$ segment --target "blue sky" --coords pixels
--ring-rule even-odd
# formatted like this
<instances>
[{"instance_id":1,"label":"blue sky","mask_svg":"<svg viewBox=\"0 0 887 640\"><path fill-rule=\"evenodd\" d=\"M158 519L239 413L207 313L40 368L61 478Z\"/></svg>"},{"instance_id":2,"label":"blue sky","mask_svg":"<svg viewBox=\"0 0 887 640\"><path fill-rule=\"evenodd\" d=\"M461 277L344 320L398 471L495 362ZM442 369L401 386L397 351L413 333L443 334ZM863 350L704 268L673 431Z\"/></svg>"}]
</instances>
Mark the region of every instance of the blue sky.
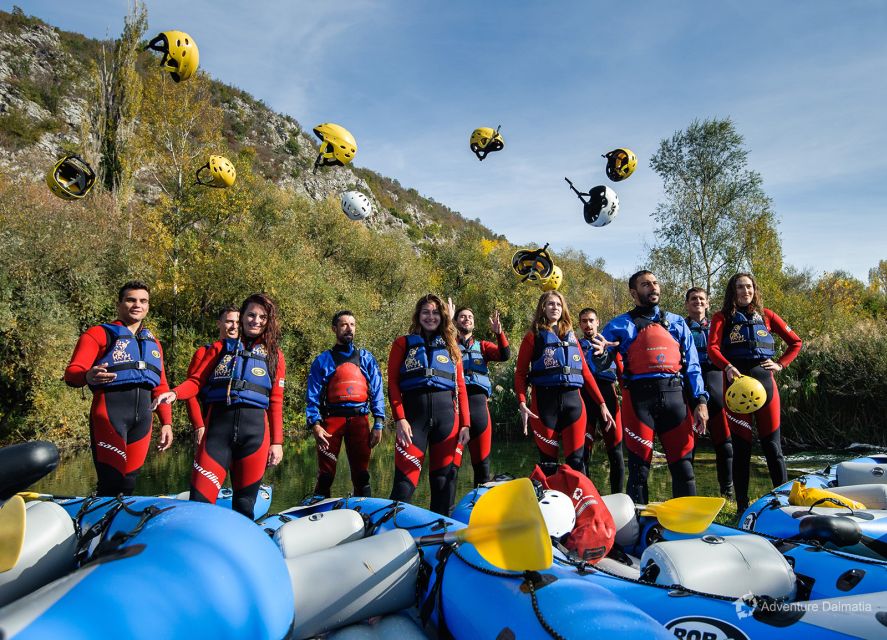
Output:
<instances>
[{"instance_id":1,"label":"blue sky","mask_svg":"<svg viewBox=\"0 0 887 640\"><path fill-rule=\"evenodd\" d=\"M214 77L245 90L309 127L326 120L348 127L358 140L357 163L400 181L521 244L550 242L555 250L570 246L602 258L613 275L625 275L641 264L652 237L651 213L662 196L661 181L647 163L661 140L697 119L730 116L745 139L751 168L761 173L777 214L786 262L816 274L841 268L866 281L868 269L887 257L887 157L887 4L877 0L844 2L698 1L611 3L587 1L565 2L369 0L214 2L148 1L151 32L177 28L190 33L200 47L201 67ZM639 169L629 180L615 185L621 202L619 217L606 228L593 228L583 223L580 204L562 179L567 175L584 188L607 183L600 154L619 146L631 147L640 157ZM19 0L25 11L61 28L96 37L117 36L128 6L126 0L75 2ZM467 148L474 127L501 125L507 148L479 163ZM7 11L14 3L0 0Z\"/></svg>"}]
</instances>

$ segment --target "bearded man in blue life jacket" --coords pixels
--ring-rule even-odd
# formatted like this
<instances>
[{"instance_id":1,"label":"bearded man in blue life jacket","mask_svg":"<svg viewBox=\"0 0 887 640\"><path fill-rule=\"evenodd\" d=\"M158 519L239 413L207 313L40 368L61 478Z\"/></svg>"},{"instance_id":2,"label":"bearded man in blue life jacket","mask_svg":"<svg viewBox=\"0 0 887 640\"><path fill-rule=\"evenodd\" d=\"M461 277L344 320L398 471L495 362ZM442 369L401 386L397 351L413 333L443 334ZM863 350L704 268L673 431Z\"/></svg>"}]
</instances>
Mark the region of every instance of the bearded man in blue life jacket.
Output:
<instances>
[{"instance_id":1,"label":"bearded man in blue life jacket","mask_svg":"<svg viewBox=\"0 0 887 640\"><path fill-rule=\"evenodd\" d=\"M654 274L646 269L632 275L629 281L629 292L636 305L634 309L611 320L593 340L595 354L613 357L618 351L624 363L622 418L625 445L628 452L628 475L627 492L636 503L647 503L649 499L647 481L653 454L653 436L657 435L664 449L672 480L673 497L696 495L696 486L692 463L694 443L693 429L703 434L708 419L707 404L708 399L692 334L683 317L659 309L660 286Z\"/></svg>"},{"instance_id":2,"label":"bearded man in blue life jacket","mask_svg":"<svg viewBox=\"0 0 887 640\"><path fill-rule=\"evenodd\" d=\"M337 341L333 347L317 356L311 366L307 382L306 399L306 423L312 430L316 440L318 464L318 475L313 494L329 497L335 476L339 452L344 441L349 462L354 495L371 496L369 466L371 449L381 442L385 416L382 377L376 360L370 352L353 345L357 322L352 311L342 310L333 315L331 327ZM371 430L369 419L371 413L374 423Z\"/></svg>"}]
</instances>

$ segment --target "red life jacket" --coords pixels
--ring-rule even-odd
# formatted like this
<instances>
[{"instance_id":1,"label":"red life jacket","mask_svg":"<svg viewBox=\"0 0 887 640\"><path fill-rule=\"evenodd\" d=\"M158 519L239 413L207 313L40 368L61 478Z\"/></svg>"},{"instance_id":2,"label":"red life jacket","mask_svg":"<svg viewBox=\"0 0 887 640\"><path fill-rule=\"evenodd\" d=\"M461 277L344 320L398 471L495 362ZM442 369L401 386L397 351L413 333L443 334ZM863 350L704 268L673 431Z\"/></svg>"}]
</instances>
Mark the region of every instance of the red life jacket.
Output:
<instances>
[{"instance_id":1,"label":"red life jacket","mask_svg":"<svg viewBox=\"0 0 887 640\"><path fill-rule=\"evenodd\" d=\"M575 552L588 563L594 564L607 555L614 543L616 528L613 518L592 481L586 476L566 465L561 465L553 475L546 477L538 465L529 478L540 481L545 488L560 491L570 497L573 502L576 513L576 524L564 543L567 548Z\"/></svg>"},{"instance_id":2,"label":"red life jacket","mask_svg":"<svg viewBox=\"0 0 887 640\"><path fill-rule=\"evenodd\" d=\"M680 374L682 366L682 356L680 346L678 342L663 324L644 317L631 317L638 330L638 334L628 347L626 370L631 376L649 374Z\"/></svg>"},{"instance_id":3,"label":"red life jacket","mask_svg":"<svg viewBox=\"0 0 887 640\"><path fill-rule=\"evenodd\" d=\"M328 382L326 389L326 406L333 406L348 403L364 403L368 401L369 392L366 378L360 368L360 349L354 348L350 356L344 355L341 351L331 350L332 359L336 366L335 372Z\"/></svg>"}]
</instances>

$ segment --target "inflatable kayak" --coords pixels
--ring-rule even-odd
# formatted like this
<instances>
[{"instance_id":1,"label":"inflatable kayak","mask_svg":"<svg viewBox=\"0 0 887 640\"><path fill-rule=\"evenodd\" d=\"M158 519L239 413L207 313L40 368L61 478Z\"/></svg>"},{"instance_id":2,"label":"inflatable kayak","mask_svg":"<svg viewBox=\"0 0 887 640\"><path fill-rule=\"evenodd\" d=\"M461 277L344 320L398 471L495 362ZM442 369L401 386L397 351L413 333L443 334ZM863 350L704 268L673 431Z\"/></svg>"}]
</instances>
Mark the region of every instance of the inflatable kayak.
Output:
<instances>
[{"instance_id":1,"label":"inflatable kayak","mask_svg":"<svg viewBox=\"0 0 887 640\"><path fill-rule=\"evenodd\" d=\"M712 525L700 534L682 534L666 530L654 517L638 516L634 505L625 493L602 497L616 523L615 550L594 565L582 562L561 551L555 551L556 572L598 585L656 618L676 637L718 640L796 637L808 640L831 638L884 638L887 634L887 568L881 563L861 563L802 544L782 543L774 545L769 540L734 528ZM477 500L489 488L481 487L470 492L458 503L453 516L462 519L469 516Z\"/></svg>"},{"instance_id":2,"label":"inflatable kayak","mask_svg":"<svg viewBox=\"0 0 887 640\"><path fill-rule=\"evenodd\" d=\"M51 502L35 502L28 511L55 511L53 535L48 535L46 513L39 522L29 517L26 525L37 535L26 539L21 561L31 561L45 572L64 572L62 577L0 608L0 637L8 639L85 638L283 638L293 618L293 600L286 569L276 545L251 522L232 511L198 503L161 498L129 498L125 499L96 499L81 505L76 530L62 508ZM56 546L64 547L66 553L51 558L45 551ZM41 545L45 548L28 549L28 545Z\"/></svg>"},{"instance_id":3,"label":"inflatable kayak","mask_svg":"<svg viewBox=\"0 0 887 640\"><path fill-rule=\"evenodd\" d=\"M844 462L831 466L819 473L809 473L777 487L750 505L739 519L741 529L758 532L785 539L810 542L851 554L887 561L887 456L877 455Z\"/></svg>"},{"instance_id":4,"label":"inflatable kayak","mask_svg":"<svg viewBox=\"0 0 887 640\"><path fill-rule=\"evenodd\" d=\"M406 609L436 630L438 636L470 639L607 637L616 634L654 639L673 637L662 626L638 608L569 570L556 566L536 572L503 571L483 559L473 544L439 544L417 550L413 537L466 530L466 524L411 505L378 498L358 497L323 501L266 517L260 525L274 537L287 559L296 600L293 637L303 639L360 619ZM338 579L320 581L316 576L321 566Z\"/></svg>"}]
</instances>

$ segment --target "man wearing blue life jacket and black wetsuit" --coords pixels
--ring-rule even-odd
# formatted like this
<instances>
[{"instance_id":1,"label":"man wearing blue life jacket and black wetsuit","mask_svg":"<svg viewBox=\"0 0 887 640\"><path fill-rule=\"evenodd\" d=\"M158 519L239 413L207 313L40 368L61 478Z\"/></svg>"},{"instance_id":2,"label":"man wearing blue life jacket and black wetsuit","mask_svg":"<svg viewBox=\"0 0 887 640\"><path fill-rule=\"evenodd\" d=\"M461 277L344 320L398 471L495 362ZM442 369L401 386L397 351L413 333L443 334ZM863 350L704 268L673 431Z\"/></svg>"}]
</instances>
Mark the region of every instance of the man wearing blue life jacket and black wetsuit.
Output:
<instances>
[{"instance_id":1,"label":"man wearing blue life jacket and black wetsuit","mask_svg":"<svg viewBox=\"0 0 887 640\"><path fill-rule=\"evenodd\" d=\"M654 274L646 269L631 275L629 289L636 308L611 320L593 340L595 353L599 355L609 349L611 357L617 349L624 363L622 421L629 466L627 492L636 503L645 503L649 501L647 482L653 451L653 435L657 434L664 449L672 479L672 492L674 497L697 494L691 458L694 444L693 428L703 432L708 418L707 407L708 394L705 390L696 349L691 332L681 316L659 310L660 286ZM685 383L693 413L689 413L684 394Z\"/></svg>"},{"instance_id":2,"label":"man wearing blue life jacket and black wetsuit","mask_svg":"<svg viewBox=\"0 0 887 640\"><path fill-rule=\"evenodd\" d=\"M353 346L356 324L354 314L346 309L336 313L332 319L332 329L336 337L336 344L316 357L311 366L306 387L306 422L313 431L317 443L318 475L313 494L330 497L331 487L335 478L338 456L344 439L350 467L354 496L371 496L369 469L370 451L381 441L385 418L382 377L377 362L371 352ZM374 418L373 428L369 427L369 414Z\"/></svg>"}]
</instances>

